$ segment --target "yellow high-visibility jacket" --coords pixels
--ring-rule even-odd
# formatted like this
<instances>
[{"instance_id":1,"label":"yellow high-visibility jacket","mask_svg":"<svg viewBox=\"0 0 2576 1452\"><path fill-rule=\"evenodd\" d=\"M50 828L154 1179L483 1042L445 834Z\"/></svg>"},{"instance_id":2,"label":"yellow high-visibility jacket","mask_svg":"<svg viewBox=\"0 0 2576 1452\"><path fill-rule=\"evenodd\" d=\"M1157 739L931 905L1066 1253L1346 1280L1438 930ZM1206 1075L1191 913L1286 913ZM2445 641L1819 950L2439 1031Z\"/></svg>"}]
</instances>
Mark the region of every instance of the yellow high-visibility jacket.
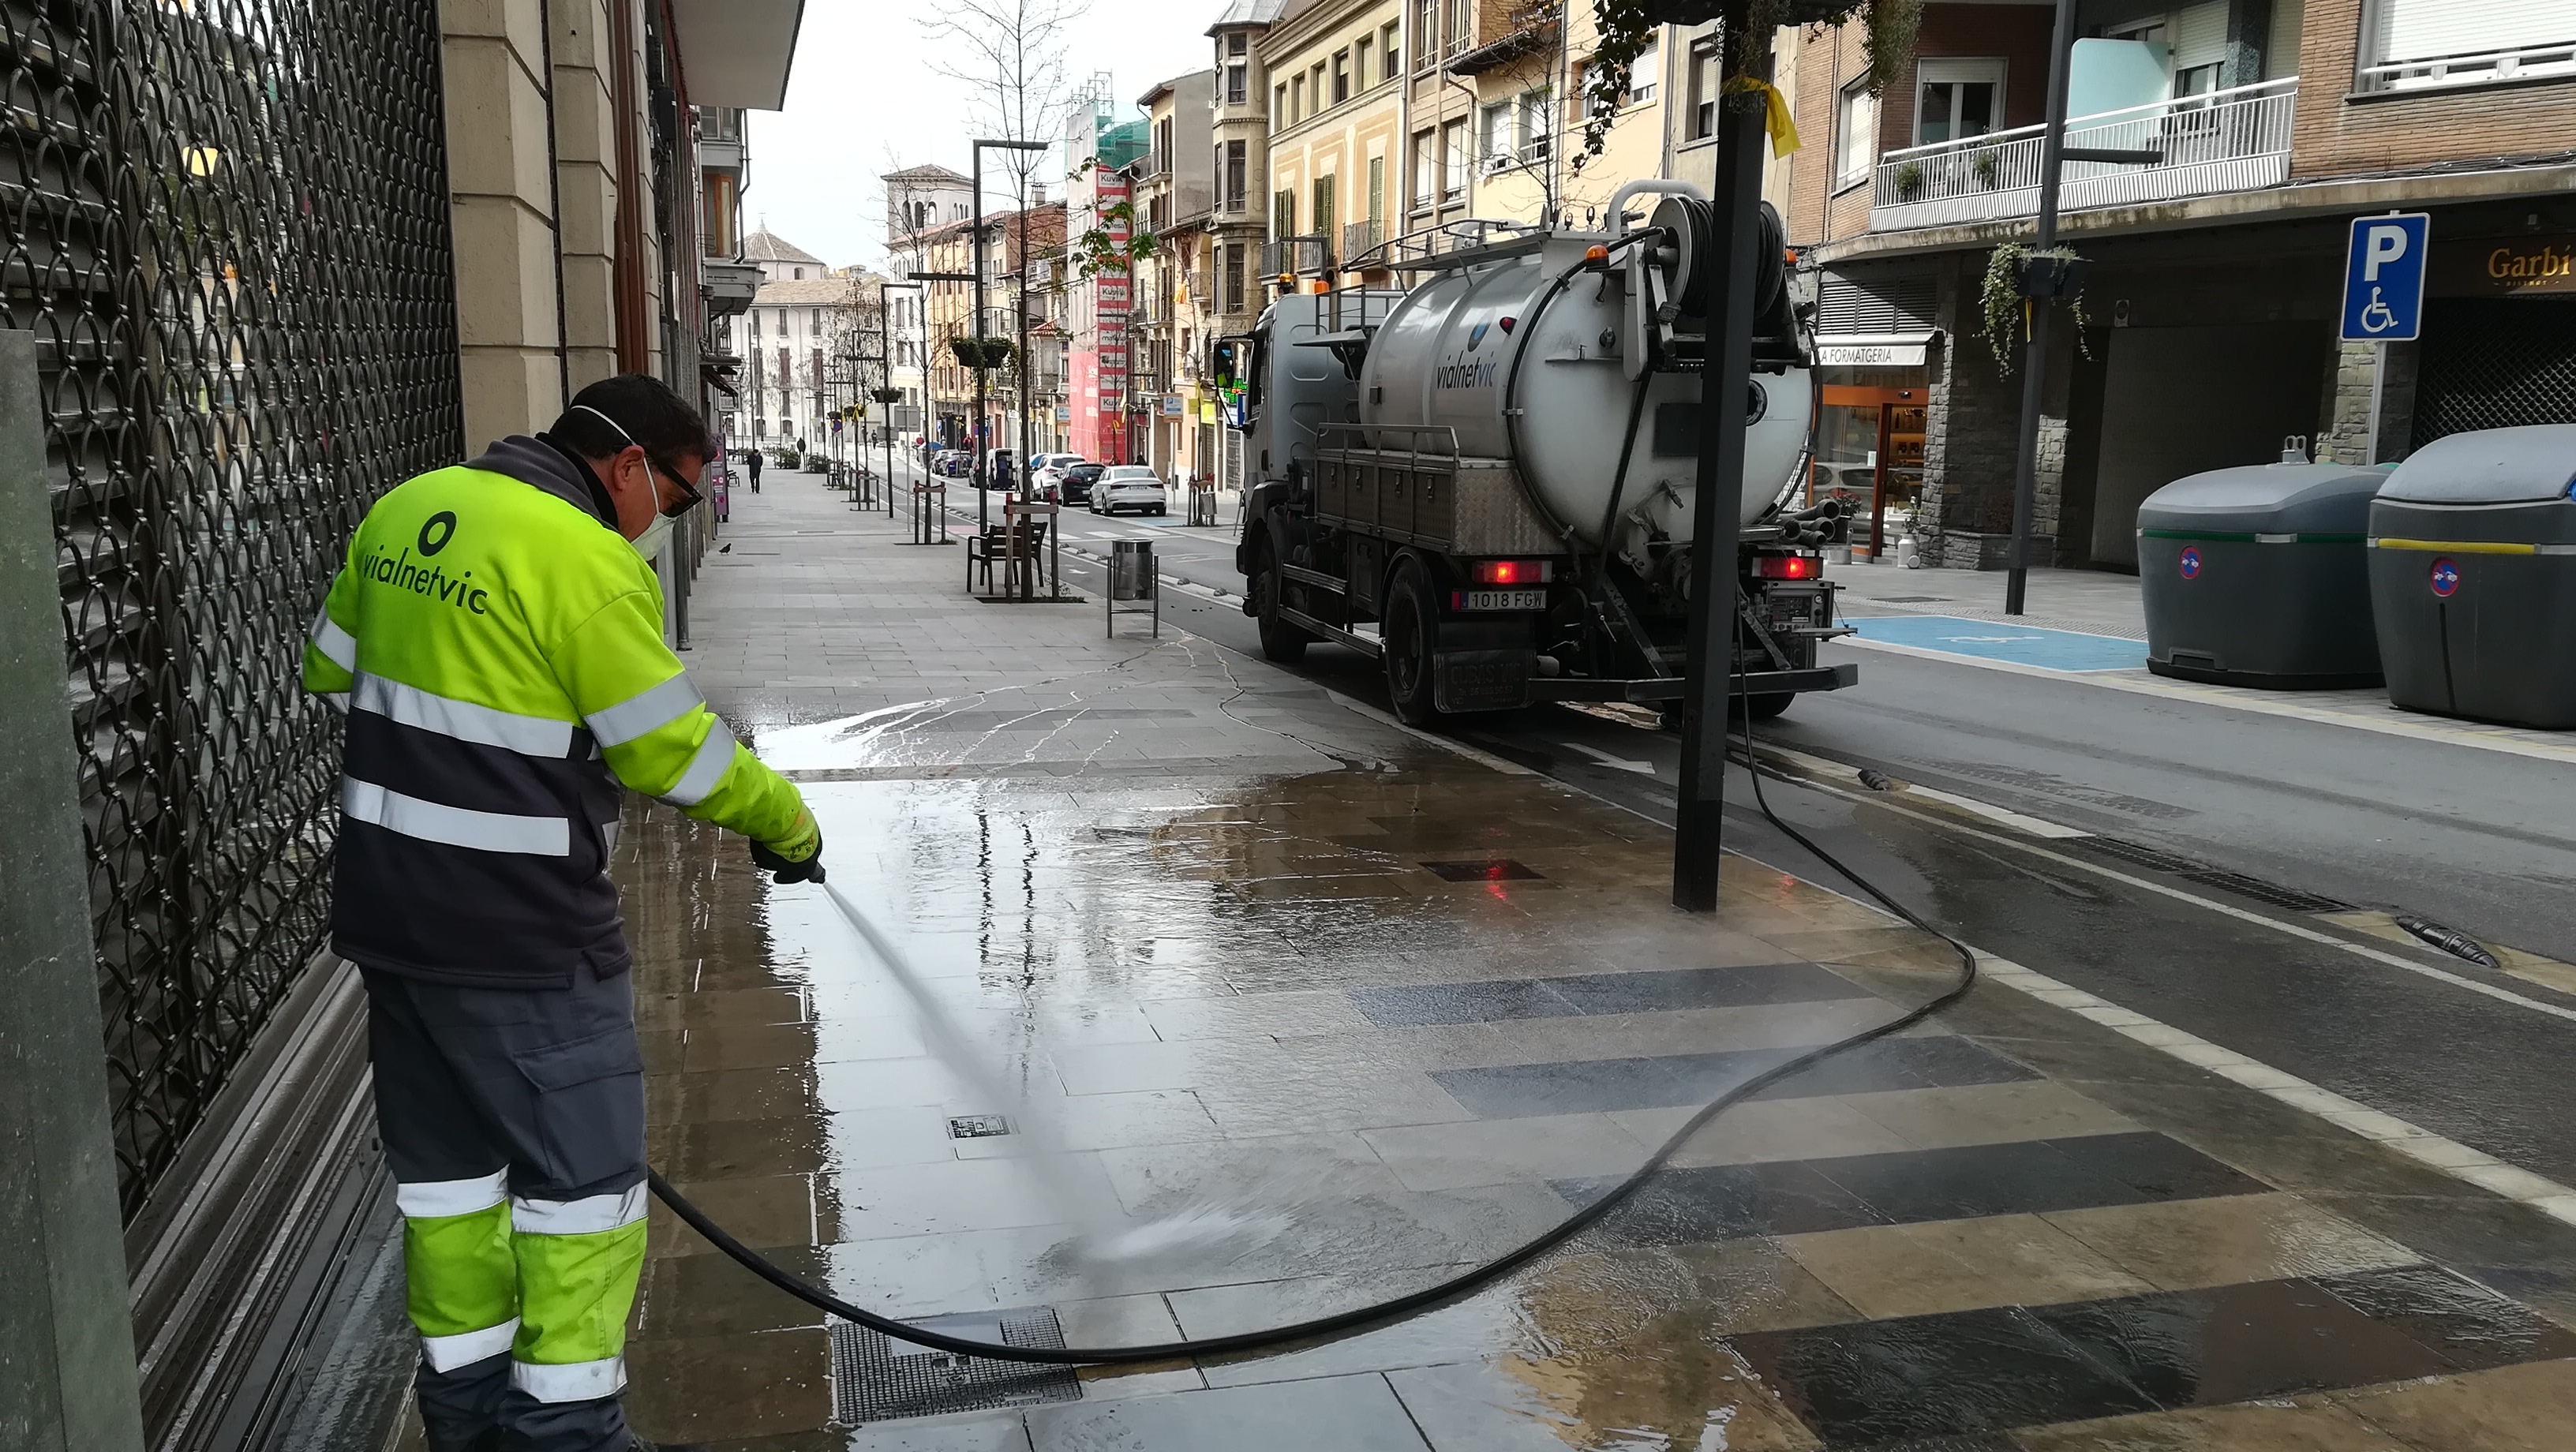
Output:
<instances>
[{"instance_id":1,"label":"yellow high-visibility jacket","mask_svg":"<svg viewBox=\"0 0 2576 1452\"><path fill-rule=\"evenodd\" d=\"M303 684L346 705L347 734L335 874L334 947L346 958L384 970L456 984L526 988L568 985L583 962L602 975L624 970L627 956L615 888L607 875L623 784L802 861L818 848L818 832L795 787L758 761L708 708L663 640L663 594L651 569L610 525L614 507L579 457L548 439L512 436L470 463L414 477L377 501L356 532L304 650Z\"/></svg>"}]
</instances>

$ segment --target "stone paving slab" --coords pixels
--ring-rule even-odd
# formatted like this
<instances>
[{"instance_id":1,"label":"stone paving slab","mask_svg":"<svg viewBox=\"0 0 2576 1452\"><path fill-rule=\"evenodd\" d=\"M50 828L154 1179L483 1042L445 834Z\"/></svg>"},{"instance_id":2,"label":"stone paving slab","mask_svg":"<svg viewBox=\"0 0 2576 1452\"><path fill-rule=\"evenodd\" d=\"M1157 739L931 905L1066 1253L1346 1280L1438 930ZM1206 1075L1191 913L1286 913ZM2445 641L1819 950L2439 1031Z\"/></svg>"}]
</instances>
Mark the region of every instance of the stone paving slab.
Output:
<instances>
[{"instance_id":1,"label":"stone paving slab","mask_svg":"<svg viewBox=\"0 0 2576 1452\"><path fill-rule=\"evenodd\" d=\"M904 1316L1050 1305L1075 1342L1212 1336L1364 1303L1438 1280L1544 1229L1617 1177L1704 1099L1785 1053L1890 1017L1946 986L1957 963L1883 914L1780 871L1730 861L1713 920L1666 909L1663 830L1542 778L1491 771L1201 640L1106 640L1087 610L1021 612L963 601L949 561L825 519L831 496L790 486L738 501L733 539L776 548L700 586L694 675L759 749L807 780L836 887L869 916L911 977L876 956L817 887L764 884L736 845L662 807L634 810L619 846L646 1036L654 1156L701 1205L794 1271ZM1511 1279L1409 1323L1283 1353L1084 1372L1073 1403L834 1426L823 1318L738 1271L657 1208L631 1357L638 1428L740 1452L868 1448L1820 1448L2563 1448L2576 1385L2576 1230L2027 995L1990 985L1935 1023L1785 1082L1708 1127L1636 1202ZM893 608L913 676L851 673L819 688L799 652L884 646ZM1223 1232L1113 1258L1102 1239L1179 1213ZM999 1114L1010 1134L955 1139L951 1119ZM1449 862L1519 862L1535 875L1439 873Z\"/></svg>"}]
</instances>

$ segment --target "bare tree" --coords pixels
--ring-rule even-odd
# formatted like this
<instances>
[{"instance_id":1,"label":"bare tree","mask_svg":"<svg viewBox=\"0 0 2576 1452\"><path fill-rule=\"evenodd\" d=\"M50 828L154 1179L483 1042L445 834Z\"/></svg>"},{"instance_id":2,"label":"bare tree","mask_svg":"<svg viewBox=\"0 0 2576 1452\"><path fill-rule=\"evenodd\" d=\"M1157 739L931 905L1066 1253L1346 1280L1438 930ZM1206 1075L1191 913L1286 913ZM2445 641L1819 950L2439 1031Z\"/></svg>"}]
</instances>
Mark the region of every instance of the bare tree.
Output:
<instances>
[{"instance_id":1,"label":"bare tree","mask_svg":"<svg viewBox=\"0 0 2576 1452\"><path fill-rule=\"evenodd\" d=\"M925 34L956 59L936 65L937 72L969 87L971 98L968 114L980 137L1013 141L1056 141L1063 137L1072 102L1064 61L1067 33L1088 11L1088 0L943 0L944 10L919 21ZM1011 378L1015 407L1023 414L1018 443L1024 459L1028 449L1026 408L1031 397L1024 278L1029 242L1026 231L1034 177L1045 161L1045 152L1011 150L1000 153L1020 226L1019 267L1008 294L1018 336ZM983 337L987 319L975 318L970 331Z\"/></svg>"}]
</instances>

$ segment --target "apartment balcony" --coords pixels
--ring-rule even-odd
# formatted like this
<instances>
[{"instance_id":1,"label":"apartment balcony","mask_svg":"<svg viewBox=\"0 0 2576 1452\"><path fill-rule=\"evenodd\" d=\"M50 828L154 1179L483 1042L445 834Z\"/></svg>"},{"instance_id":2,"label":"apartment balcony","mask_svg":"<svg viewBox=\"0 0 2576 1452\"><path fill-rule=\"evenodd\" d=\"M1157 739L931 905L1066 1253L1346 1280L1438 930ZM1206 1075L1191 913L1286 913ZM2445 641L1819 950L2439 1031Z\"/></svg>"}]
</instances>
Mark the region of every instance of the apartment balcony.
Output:
<instances>
[{"instance_id":1,"label":"apartment balcony","mask_svg":"<svg viewBox=\"0 0 2576 1452\"><path fill-rule=\"evenodd\" d=\"M1260 256L1260 272L1265 277L1321 275L1334 269L1331 239L1321 235L1304 235L1284 238L1263 244Z\"/></svg>"},{"instance_id":2,"label":"apartment balcony","mask_svg":"<svg viewBox=\"0 0 2576 1452\"><path fill-rule=\"evenodd\" d=\"M1171 176L1172 171L1172 159L1168 152L1155 150L1149 152L1138 162L1134 180L1141 183L1154 181Z\"/></svg>"},{"instance_id":3,"label":"apartment balcony","mask_svg":"<svg viewBox=\"0 0 2576 1452\"><path fill-rule=\"evenodd\" d=\"M1344 224L1341 229L1340 254L1345 259L1360 259L1377 247L1381 239L1378 222L1371 220Z\"/></svg>"},{"instance_id":4,"label":"apartment balcony","mask_svg":"<svg viewBox=\"0 0 2576 1452\"><path fill-rule=\"evenodd\" d=\"M2065 160L2061 165L2059 207L2068 212L2270 187L2288 180L2296 76L2142 106L2068 119L2065 144L2070 149L2152 153L2152 163ZM2043 126L2030 127L1888 152L1876 164L1870 230L1886 232L2032 216L2038 208Z\"/></svg>"}]
</instances>

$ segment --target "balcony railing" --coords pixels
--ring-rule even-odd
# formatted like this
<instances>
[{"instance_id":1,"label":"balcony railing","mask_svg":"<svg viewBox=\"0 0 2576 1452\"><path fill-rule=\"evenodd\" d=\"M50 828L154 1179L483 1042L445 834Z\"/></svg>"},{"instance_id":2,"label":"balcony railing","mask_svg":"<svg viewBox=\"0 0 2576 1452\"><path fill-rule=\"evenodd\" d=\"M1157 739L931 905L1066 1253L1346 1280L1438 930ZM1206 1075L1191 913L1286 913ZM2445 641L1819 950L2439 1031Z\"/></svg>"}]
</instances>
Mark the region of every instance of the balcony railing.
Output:
<instances>
[{"instance_id":1,"label":"balcony railing","mask_svg":"<svg viewBox=\"0 0 2576 1452\"><path fill-rule=\"evenodd\" d=\"M1381 239L1379 225L1373 219L1344 224L1341 229L1341 241L1340 256L1356 258L1376 247Z\"/></svg>"},{"instance_id":2,"label":"balcony railing","mask_svg":"<svg viewBox=\"0 0 2576 1452\"><path fill-rule=\"evenodd\" d=\"M1285 238L1263 244L1261 255L1261 273L1267 277L1286 275L1319 275L1333 269L1333 259L1329 239L1320 235L1304 235Z\"/></svg>"},{"instance_id":3,"label":"balcony railing","mask_svg":"<svg viewBox=\"0 0 2576 1452\"><path fill-rule=\"evenodd\" d=\"M1141 161L1135 178L1139 181L1149 181L1169 175L1172 169L1170 153L1159 150L1148 151Z\"/></svg>"},{"instance_id":4,"label":"balcony railing","mask_svg":"<svg viewBox=\"0 0 2576 1452\"><path fill-rule=\"evenodd\" d=\"M2059 206L2072 211L2266 187L2287 181L2297 78L2291 77L2138 107L2068 119L2065 141L2068 148L2154 153L2153 163L2062 161ZM2029 127L1885 153L1876 167L1870 229L1892 231L2032 215L2037 212L2043 127Z\"/></svg>"}]
</instances>

